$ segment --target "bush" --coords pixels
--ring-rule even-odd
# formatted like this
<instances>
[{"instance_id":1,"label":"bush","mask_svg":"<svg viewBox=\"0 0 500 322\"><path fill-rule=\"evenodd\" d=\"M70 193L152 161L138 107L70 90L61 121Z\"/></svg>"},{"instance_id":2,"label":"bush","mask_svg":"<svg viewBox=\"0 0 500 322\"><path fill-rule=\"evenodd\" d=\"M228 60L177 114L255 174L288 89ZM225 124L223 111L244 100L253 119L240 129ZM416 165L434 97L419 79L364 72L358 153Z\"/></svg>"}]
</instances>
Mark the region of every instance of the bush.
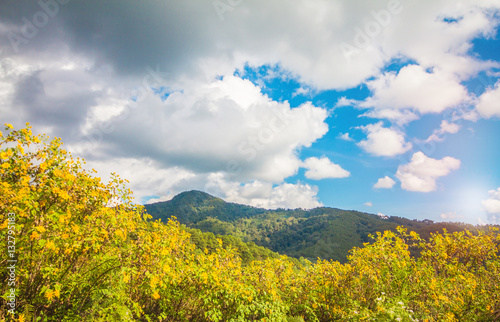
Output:
<instances>
[{"instance_id":1,"label":"bush","mask_svg":"<svg viewBox=\"0 0 500 322\"><path fill-rule=\"evenodd\" d=\"M74 159L62 148L60 139L49 140L46 136L33 136L29 125L19 131L6 124L6 134L0 136L0 237L7 242L0 254L2 280L9 281L11 260L15 259L15 315L8 311L12 285L1 283L0 319L23 321L154 321L330 321L361 320L384 321L491 321L500 319L500 238L497 230L475 234L463 232L436 234L426 241L402 228L396 233L387 231L372 237L374 242L352 250L347 263L320 260L315 264L303 259L299 264L285 256L242 264L241 254L231 247L222 247L222 239L208 250L196 248L187 233L174 218L166 223L147 221L149 217L142 206L134 205L131 191L125 187L126 182L114 175L108 184L83 169L84 160ZM409 249L418 250L419 258L411 257Z\"/></svg>"}]
</instances>

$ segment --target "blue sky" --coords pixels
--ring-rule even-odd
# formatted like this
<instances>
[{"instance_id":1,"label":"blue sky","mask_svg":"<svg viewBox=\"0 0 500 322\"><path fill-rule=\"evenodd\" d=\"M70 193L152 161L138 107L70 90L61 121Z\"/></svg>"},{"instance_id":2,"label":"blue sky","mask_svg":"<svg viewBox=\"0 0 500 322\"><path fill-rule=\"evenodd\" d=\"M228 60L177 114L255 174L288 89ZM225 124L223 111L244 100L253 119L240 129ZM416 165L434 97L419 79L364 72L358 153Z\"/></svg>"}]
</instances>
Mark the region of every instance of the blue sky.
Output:
<instances>
[{"instance_id":1,"label":"blue sky","mask_svg":"<svg viewBox=\"0 0 500 322\"><path fill-rule=\"evenodd\" d=\"M319 187L318 198L327 201L327 206L371 212L375 209L381 213L417 219L428 218L438 221L444 221L487 222L488 218L480 218L485 209L480 209L481 201L487 198L484 191L495 186L500 179L500 170L496 163L500 156L500 149L495 149L500 135L500 127L495 120L454 120L450 111L442 113L423 116L418 122L413 122L406 127L406 135L414 138L417 142L413 149L395 158L383 158L367 155L356 143L364 138L363 133L355 127L370 124L374 119L359 117L367 110L350 107L334 107L341 97L362 100L370 96L370 92L364 84L347 90L328 90L306 95L295 95L301 84L297 79L266 78L271 72L275 73L280 71L280 67L267 65L254 68L247 66L242 70L238 70L235 74L261 87L263 92L276 101L289 101L292 108L309 101L318 106L330 107L331 114L327 121L329 125L329 132L307 149L301 150L300 154L303 159L316 156L325 156L343 165L352 173L348 178L323 180L314 183ZM440 180L439 188L429 193L409 192L396 186L386 189L374 189L372 183L385 176L393 177L398 167L409 162L414 151L422 151L428 156L440 159L448 155L453 155L461 161L461 170ZM459 124L462 130L457 133L447 134L442 142L418 142L429 137L443 120ZM499 40L481 40L474 50L474 54L494 60L500 60ZM470 92L479 96L490 87L495 85L496 79L482 74L463 83ZM311 182L304 175L305 170L300 170L297 175L287 178L289 182ZM403 67L416 62L397 62L389 65L385 70L397 72ZM341 139L341 135L348 133L352 140Z\"/></svg>"},{"instance_id":2,"label":"blue sky","mask_svg":"<svg viewBox=\"0 0 500 322\"><path fill-rule=\"evenodd\" d=\"M80 1L44 0L40 2L7 0L0 3L0 121L19 127L30 121L35 131L61 137L72 155L85 158L105 181L113 171L128 179L139 204L168 200L182 191L200 189L229 201L267 208L308 208L327 206L410 218L483 224L500 222L500 150L497 145L500 138L500 4L489 0L415 2L406 0L372 1L286 1L242 0L137 2L133 1Z\"/></svg>"}]
</instances>

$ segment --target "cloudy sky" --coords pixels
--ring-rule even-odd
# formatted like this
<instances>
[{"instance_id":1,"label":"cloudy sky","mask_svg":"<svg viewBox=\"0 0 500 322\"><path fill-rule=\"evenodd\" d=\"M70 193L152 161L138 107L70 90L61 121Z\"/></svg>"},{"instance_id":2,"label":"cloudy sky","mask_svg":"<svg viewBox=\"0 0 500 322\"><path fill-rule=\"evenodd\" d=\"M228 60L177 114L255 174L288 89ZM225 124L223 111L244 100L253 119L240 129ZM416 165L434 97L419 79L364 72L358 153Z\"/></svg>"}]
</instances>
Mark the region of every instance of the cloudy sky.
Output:
<instances>
[{"instance_id":1,"label":"cloudy sky","mask_svg":"<svg viewBox=\"0 0 500 322\"><path fill-rule=\"evenodd\" d=\"M169 199L184 190L199 189L230 201L268 208L313 208L321 205L419 219L462 221L476 223L500 223L500 33L500 3L496 0L436 0L420 1L248 0L136 1L44 0L38 1L2 0L0 4L0 121L19 127L29 121L36 132L61 137L74 156L82 157L105 178L113 171L128 179L139 204Z\"/></svg>"}]
</instances>

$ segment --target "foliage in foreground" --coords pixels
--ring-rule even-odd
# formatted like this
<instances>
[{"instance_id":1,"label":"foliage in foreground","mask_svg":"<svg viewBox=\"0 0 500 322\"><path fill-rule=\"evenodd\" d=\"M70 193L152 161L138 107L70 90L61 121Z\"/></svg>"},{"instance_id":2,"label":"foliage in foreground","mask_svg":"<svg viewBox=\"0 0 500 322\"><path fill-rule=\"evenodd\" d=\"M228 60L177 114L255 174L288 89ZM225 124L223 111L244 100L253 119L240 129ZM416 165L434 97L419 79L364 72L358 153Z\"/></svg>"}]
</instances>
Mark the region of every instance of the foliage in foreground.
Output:
<instances>
[{"instance_id":1,"label":"foliage in foreground","mask_svg":"<svg viewBox=\"0 0 500 322\"><path fill-rule=\"evenodd\" d=\"M500 318L500 238L497 230L476 234L466 232L435 234L427 241L401 228L397 233L387 231L376 235L372 243L352 250L346 264L331 261L303 262L300 268L285 256L252 262L244 266L236 249L217 247L205 251L196 248L187 232L174 219L166 223L147 221L143 208L132 203L131 193L116 176L107 185L82 169L82 161L72 160L60 146L60 140L31 135L29 127L15 131L8 126L0 139L0 236L6 241L9 229L8 213L15 213L16 271L16 312L14 316L7 312L7 297L10 290L6 283L1 284L0 319L24 321L114 321L130 320L149 321L343 321L347 320L398 321L491 321ZM8 253L5 241L0 256L2 282L8 279L7 263ZM420 248L420 258L410 257L410 248Z\"/></svg>"}]
</instances>

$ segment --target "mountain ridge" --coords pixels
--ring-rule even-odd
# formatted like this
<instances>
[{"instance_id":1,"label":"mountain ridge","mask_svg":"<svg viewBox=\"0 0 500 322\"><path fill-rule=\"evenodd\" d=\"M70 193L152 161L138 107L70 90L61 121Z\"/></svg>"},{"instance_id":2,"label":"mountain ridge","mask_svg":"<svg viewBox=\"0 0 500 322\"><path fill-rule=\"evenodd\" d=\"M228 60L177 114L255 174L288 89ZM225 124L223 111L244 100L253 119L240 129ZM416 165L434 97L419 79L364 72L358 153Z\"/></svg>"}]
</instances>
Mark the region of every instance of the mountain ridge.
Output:
<instances>
[{"instance_id":1,"label":"mountain ridge","mask_svg":"<svg viewBox=\"0 0 500 322\"><path fill-rule=\"evenodd\" d=\"M321 207L305 210L300 208L294 209L268 209L260 208L228 202L204 192L196 190L182 192L168 201L145 205L147 212L152 215L153 220L160 219L164 222L175 216L180 223L194 229L219 235L230 235L240 238L243 242L252 243L282 254L297 258L303 257L313 261L318 258L345 262L350 250L354 247L363 247L364 243L371 241L370 235L387 230L395 231L398 226L403 226L418 233L424 238L429 238L432 232L439 232L445 229L450 232L468 230L476 232L487 228L461 223L436 223L430 220L411 220L406 218L391 216L383 219L378 215L352 210L345 210L329 207Z\"/></svg>"}]
</instances>

